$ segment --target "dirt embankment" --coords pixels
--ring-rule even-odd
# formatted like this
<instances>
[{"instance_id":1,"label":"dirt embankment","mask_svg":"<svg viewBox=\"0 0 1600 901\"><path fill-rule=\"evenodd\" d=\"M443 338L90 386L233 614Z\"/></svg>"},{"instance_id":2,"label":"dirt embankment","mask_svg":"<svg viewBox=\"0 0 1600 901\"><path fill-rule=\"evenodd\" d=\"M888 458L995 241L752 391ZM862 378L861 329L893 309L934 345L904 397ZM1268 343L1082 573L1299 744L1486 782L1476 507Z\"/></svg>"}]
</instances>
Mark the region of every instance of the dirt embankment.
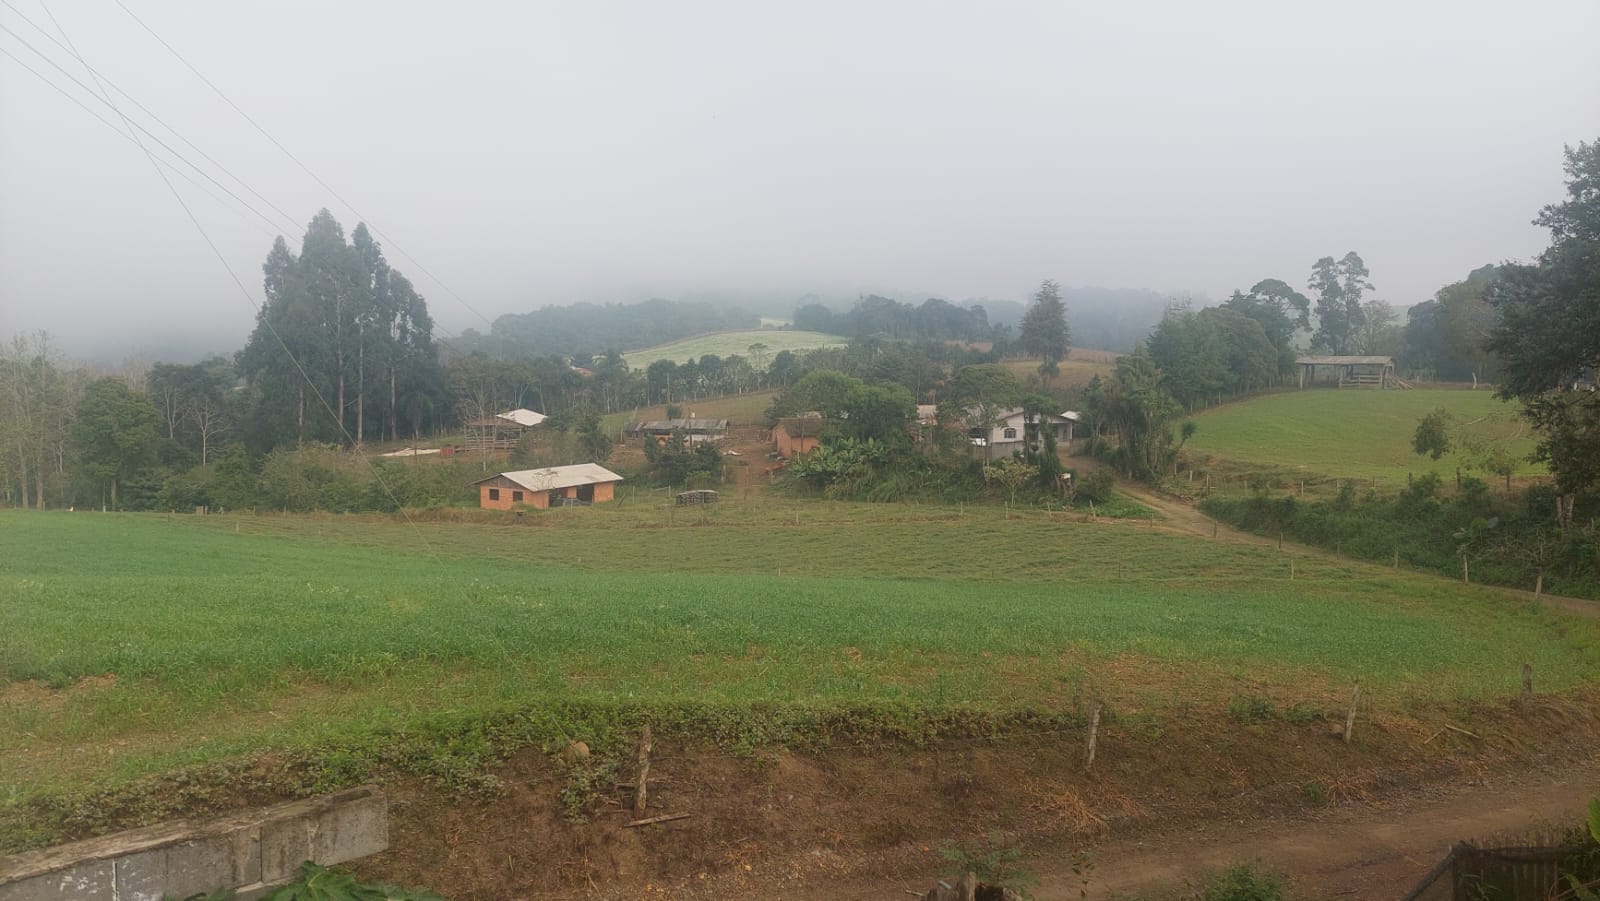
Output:
<instances>
[{"instance_id":1,"label":"dirt embankment","mask_svg":"<svg viewBox=\"0 0 1600 901\"><path fill-rule=\"evenodd\" d=\"M1588 795L1600 793L1600 693L1472 711L1438 710L1357 722L1355 742L1341 740L1342 722L1244 724L1186 713L1162 721L1110 722L1101 730L1094 769L1084 772L1084 735L1069 732L954 742L931 748L857 748L736 755L657 740L646 816L688 814L682 819L633 828L632 763L570 765L557 756L529 749L506 762L497 773L505 790L494 800L460 800L420 783L391 786L393 850L362 863L362 872L392 882L430 885L457 899L674 897L901 898L949 870L940 849L1018 847L1029 854L1023 866L1039 874L1038 897L1078 897L1079 882L1070 869L1073 851L1092 853L1091 897L1172 884L1202 868L1253 859L1288 873L1303 897L1399 897L1455 840L1569 818Z\"/></svg>"}]
</instances>

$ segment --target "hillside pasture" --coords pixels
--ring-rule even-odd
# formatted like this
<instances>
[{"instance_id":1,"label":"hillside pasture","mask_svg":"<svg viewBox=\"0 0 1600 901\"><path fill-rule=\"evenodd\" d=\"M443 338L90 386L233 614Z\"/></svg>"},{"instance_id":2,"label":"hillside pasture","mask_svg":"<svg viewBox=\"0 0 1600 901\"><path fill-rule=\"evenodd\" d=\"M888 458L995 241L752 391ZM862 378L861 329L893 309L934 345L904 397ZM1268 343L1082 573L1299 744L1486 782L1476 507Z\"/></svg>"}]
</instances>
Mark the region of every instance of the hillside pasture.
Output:
<instances>
[{"instance_id":1,"label":"hillside pasture","mask_svg":"<svg viewBox=\"0 0 1600 901\"><path fill-rule=\"evenodd\" d=\"M1453 476L1457 466L1470 471L1475 462L1467 453L1451 452L1438 461L1417 455L1410 446L1419 420L1439 407L1451 411L1456 427L1464 426L1475 439L1504 448L1522 461L1517 476L1545 475L1544 465L1525 462L1535 443L1516 405L1497 400L1491 391L1438 389L1390 390L1310 388L1268 394L1204 411L1192 417L1199 430L1184 449L1190 463L1241 475L1258 471L1291 478L1378 480L1379 487L1403 487L1408 474L1438 473ZM1479 470L1474 474L1493 482L1497 477Z\"/></svg>"},{"instance_id":2,"label":"hillside pasture","mask_svg":"<svg viewBox=\"0 0 1600 901\"><path fill-rule=\"evenodd\" d=\"M680 363L710 354L725 358L736 355L750 357L750 346L758 343L766 345L769 358L785 350L797 352L822 348L843 346L849 342L842 337L816 332L765 328L720 332L696 336L649 348L628 351L622 356L631 369L644 369L657 360L669 360Z\"/></svg>"},{"instance_id":3,"label":"hillside pasture","mask_svg":"<svg viewBox=\"0 0 1600 901\"><path fill-rule=\"evenodd\" d=\"M982 509L783 502L678 510L650 497L609 506L540 512L491 524L348 517L264 517L0 513L0 814L32 797L122 783L151 773L263 751L334 753L400 733L448 735L479 718L516 711L554 736L587 710L705 705L733 723L755 710L896 709L967 713L1070 710L1090 690L1124 712L1224 708L1239 692L1335 710L1354 679L1369 683L1377 710L1512 695L1522 663L1532 662L1544 691L1567 690L1600 679L1600 626L1494 592L1327 557L1303 557L1291 582L1287 557L1267 547L1215 543L1147 527Z\"/></svg>"},{"instance_id":4,"label":"hillside pasture","mask_svg":"<svg viewBox=\"0 0 1600 901\"><path fill-rule=\"evenodd\" d=\"M773 391L762 391L695 401L681 401L674 405L681 407L685 417L712 419L726 418L732 426L756 425L765 423L765 411L772 403L777 393ZM613 432L619 430L628 423L637 420L659 420L667 418L665 405L658 405L609 415L602 418L602 426Z\"/></svg>"},{"instance_id":5,"label":"hillside pasture","mask_svg":"<svg viewBox=\"0 0 1600 901\"><path fill-rule=\"evenodd\" d=\"M1075 348L1067 359L1059 362L1059 373L1051 383L1050 387L1060 389L1082 389L1096 376L1109 377L1115 369L1114 360L1103 356L1104 352L1089 352L1085 355L1073 356L1079 352ZM1012 358L1002 361L1001 365L1025 381L1038 375L1038 368L1042 362L1039 358L1025 359Z\"/></svg>"}]
</instances>

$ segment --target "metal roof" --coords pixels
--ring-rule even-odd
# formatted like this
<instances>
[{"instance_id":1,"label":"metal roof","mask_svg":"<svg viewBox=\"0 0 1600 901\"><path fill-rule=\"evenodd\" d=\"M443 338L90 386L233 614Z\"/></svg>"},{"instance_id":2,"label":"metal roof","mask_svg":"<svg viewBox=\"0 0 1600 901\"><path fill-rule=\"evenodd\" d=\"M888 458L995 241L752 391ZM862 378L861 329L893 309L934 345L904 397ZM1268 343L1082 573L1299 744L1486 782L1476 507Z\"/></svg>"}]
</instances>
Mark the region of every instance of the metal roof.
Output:
<instances>
[{"instance_id":1,"label":"metal roof","mask_svg":"<svg viewBox=\"0 0 1600 901\"><path fill-rule=\"evenodd\" d=\"M474 485L497 478L505 478L532 491L547 491L582 485L622 481L621 476L597 464L582 464L507 472L479 480Z\"/></svg>"},{"instance_id":2,"label":"metal roof","mask_svg":"<svg viewBox=\"0 0 1600 901\"><path fill-rule=\"evenodd\" d=\"M637 431L663 431L667 432L680 430L689 431L726 431L728 424L728 419L671 419L673 420L650 421L641 422L637 424Z\"/></svg>"},{"instance_id":3,"label":"metal roof","mask_svg":"<svg viewBox=\"0 0 1600 901\"><path fill-rule=\"evenodd\" d=\"M1305 365L1393 365L1393 358L1389 356L1299 356L1296 364Z\"/></svg>"},{"instance_id":4,"label":"metal roof","mask_svg":"<svg viewBox=\"0 0 1600 901\"><path fill-rule=\"evenodd\" d=\"M523 408L519 408L507 412L498 414L498 418L509 420L524 427L540 425L547 417L543 414Z\"/></svg>"}]
</instances>

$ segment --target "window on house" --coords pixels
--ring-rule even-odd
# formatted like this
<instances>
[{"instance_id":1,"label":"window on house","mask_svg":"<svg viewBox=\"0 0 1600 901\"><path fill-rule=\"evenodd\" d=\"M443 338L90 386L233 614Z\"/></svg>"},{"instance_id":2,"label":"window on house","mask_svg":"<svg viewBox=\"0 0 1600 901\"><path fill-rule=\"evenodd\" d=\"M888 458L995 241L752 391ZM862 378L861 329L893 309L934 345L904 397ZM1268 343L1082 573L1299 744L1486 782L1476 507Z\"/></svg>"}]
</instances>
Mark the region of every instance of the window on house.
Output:
<instances>
[{"instance_id":1,"label":"window on house","mask_svg":"<svg viewBox=\"0 0 1600 901\"><path fill-rule=\"evenodd\" d=\"M496 501L500 499L500 490L497 488L490 488L488 492L489 500Z\"/></svg>"},{"instance_id":2,"label":"window on house","mask_svg":"<svg viewBox=\"0 0 1600 901\"><path fill-rule=\"evenodd\" d=\"M523 492L519 490L514 490L512 494L513 494L512 499L515 502L522 502L524 498Z\"/></svg>"},{"instance_id":3,"label":"window on house","mask_svg":"<svg viewBox=\"0 0 1600 901\"><path fill-rule=\"evenodd\" d=\"M1017 438L1017 429L1009 427L1004 429L1004 437L1007 439L1013 439Z\"/></svg>"}]
</instances>

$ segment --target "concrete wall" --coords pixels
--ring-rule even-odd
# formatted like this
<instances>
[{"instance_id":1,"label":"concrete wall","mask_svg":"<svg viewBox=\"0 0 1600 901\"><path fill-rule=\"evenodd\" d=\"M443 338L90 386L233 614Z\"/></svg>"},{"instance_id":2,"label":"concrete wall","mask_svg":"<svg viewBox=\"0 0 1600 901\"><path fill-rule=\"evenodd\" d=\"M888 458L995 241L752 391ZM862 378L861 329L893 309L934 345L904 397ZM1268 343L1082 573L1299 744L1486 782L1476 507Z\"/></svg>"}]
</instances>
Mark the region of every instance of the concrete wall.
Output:
<instances>
[{"instance_id":1,"label":"concrete wall","mask_svg":"<svg viewBox=\"0 0 1600 901\"><path fill-rule=\"evenodd\" d=\"M247 901L291 880L305 859L328 866L383 851L388 845L386 797L373 785L198 824L182 821L125 832L0 859L0 901L159 901L164 897L182 898L227 887L237 889L239 901Z\"/></svg>"}]
</instances>

